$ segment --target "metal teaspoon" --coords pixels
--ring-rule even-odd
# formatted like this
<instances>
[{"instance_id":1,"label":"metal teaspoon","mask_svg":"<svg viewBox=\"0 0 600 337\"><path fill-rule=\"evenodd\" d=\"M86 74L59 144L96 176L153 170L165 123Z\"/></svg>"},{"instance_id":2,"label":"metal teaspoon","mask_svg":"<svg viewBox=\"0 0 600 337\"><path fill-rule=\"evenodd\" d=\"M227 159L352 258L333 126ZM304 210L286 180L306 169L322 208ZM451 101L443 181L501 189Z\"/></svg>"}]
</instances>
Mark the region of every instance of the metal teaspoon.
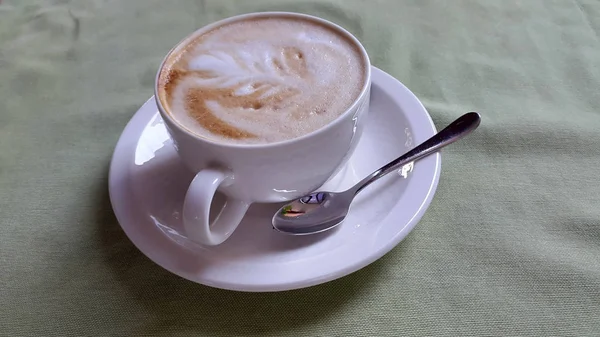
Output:
<instances>
[{"instance_id":1,"label":"metal teaspoon","mask_svg":"<svg viewBox=\"0 0 600 337\"><path fill-rule=\"evenodd\" d=\"M460 139L478 127L480 123L480 115L475 112L469 112L460 117L432 137L403 155L377 170L344 192L329 192L321 191L310 194L295 200L280 208L272 218L272 224L275 229L286 234L299 235L305 235L319 233L333 228L339 224L345 219L352 201L356 195L371 183L413 161L423 158Z\"/></svg>"}]
</instances>

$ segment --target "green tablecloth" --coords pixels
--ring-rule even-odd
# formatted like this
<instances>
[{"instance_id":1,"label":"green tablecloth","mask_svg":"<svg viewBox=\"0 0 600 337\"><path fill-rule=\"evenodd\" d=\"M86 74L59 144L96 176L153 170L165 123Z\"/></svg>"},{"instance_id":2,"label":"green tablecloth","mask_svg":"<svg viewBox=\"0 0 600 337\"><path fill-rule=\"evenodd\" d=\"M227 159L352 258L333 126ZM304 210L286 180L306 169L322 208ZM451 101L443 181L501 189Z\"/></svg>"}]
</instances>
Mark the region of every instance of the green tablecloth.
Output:
<instances>
[{"instance_id":1,"label":"green tablecloth","mask_svg":"<svg viewBox=\"0 0 600 337\"><path fill-rule=\"evenodd\" d=\"M597 176L600 159L600 2L595 0L420 1L314 1L86 0L3 0L0 7L0 335L7 336L405 336L600 336L600 181ZM152 93L153 78L160 60L175 42L200 26L234 14L267 10L298 11L321 16L345 26L365 44L375 65L398 78L419 96L439 128L470 109L481 112L484 121L475 134L443 151L441 182L432 205L418 226L397 248L375 263L347 277L305 290L263 294L229 292L198 285L166 272L142 255L123 233L113 215L107 194L107 170L113 149L125 124Z\"/></svg>"}]
</instances>

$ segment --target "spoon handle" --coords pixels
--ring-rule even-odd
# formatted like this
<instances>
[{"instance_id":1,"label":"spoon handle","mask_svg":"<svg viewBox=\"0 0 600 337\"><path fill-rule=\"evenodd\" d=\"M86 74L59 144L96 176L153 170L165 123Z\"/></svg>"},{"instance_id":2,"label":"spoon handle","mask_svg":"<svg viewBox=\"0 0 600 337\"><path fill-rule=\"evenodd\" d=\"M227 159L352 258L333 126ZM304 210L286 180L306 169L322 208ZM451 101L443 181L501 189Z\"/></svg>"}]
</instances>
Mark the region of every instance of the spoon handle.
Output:
<instances>
[{"instance_id":1,"label":"spoon handle","mask_svg":"<svg viewBox=\"0 0 600 337\"><path fill-rule=\"evenodd\" d=\"M403 155L377 170L362 180L349 190L356 194L373 182L385 175L399 168L408 163L422 158L458 140L472 131L477 128L480 123L480 117L478 113L474 112L470 112L463 115L450 124L445 128L427 140Z\"/></svg>"}]
</instances>

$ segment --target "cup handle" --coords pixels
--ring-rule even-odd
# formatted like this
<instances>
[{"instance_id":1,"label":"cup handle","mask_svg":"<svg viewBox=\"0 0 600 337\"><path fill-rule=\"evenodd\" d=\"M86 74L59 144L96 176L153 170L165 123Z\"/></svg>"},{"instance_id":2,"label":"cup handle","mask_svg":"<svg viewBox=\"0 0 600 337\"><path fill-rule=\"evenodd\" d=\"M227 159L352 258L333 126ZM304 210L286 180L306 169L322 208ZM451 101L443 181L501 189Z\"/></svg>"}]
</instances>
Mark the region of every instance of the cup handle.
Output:
<instances>
[{"instance_id":1,"label":"cup handle","mask_svg":"<svg viewBox=\"0 0 600 337\"><path fill-rule=\"evenodd\" d=\"M229 175L229 174L217 169L208 168L198 172L190 185L186 194L183 206L183 224L188 238L198 243L205 245L218 245L227 239L239 225L249 206L250 203L234 199L228 197L225 204L213 222L209 223L209 219L210 207L215 193L217 189Z\"/></svg>"}]
</instances>

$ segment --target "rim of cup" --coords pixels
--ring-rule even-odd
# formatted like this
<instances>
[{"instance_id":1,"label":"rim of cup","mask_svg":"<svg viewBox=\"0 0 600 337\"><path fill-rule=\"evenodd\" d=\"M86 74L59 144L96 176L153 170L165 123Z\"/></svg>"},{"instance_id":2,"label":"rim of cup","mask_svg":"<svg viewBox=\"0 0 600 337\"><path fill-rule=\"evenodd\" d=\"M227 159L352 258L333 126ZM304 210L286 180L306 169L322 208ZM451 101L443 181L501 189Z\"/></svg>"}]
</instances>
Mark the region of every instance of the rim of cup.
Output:
<instances>
[{"instance_id":1,"label":"rim of cup","mask_svg":"<svg viewBox=\"0 0 600 337\"><path fill-rule=\"evenodd\" d=\"M371 65L369 56L365 48L359 40L347 30L341 26L325 19L304 13L273 11L267 12L256 12L237 15L215 21L196 30L176 43L163 58L156 74L154 84L154 96L160 115L173 127L193 138L209 143L215 146L230 148L260 149L290 145L326 132L341 122L363 101L364 97L368 93L371 82ZM358 49L365 63L365 80L360 92L351 105L341 114L325 125L315 130L297 137L276 142L252 144L221 142L210 138L201 136L193 132L175 120L171 115L164 107L158 91L158 85L161 74L166 63L172 54L177 51L199 35L218 27L224 25L234 22L254 18L263 18L266 17L287 17L304 19L319 23L332 29L340 33L349 39Z\"/></svg>"}]
</instances>

